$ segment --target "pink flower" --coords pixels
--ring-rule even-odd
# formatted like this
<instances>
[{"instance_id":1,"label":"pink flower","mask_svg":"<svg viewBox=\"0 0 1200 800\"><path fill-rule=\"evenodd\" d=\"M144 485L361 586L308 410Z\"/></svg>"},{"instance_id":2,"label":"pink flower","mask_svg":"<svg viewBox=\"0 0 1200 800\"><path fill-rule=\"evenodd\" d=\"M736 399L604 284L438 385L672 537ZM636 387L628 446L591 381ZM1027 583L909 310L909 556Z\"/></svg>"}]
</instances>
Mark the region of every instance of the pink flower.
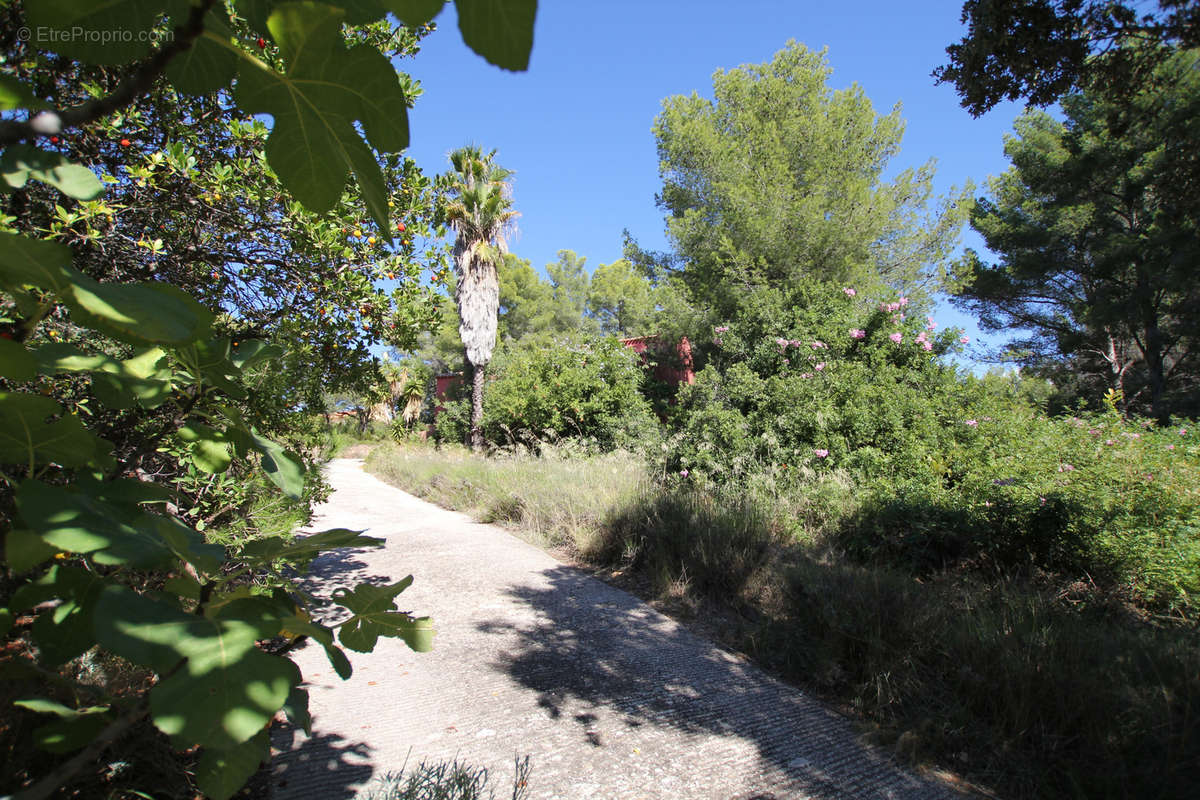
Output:
<instances>
[{"instance_id":1,"label":"pink flower","mask_svg":"<svg viewBox=\"0 0 1200 800\"><path fill-rule=\"evenodd\" d=\"M1111 446L1115 445L1115 441L1112 439L1106 439L1105 442L1106 445Z\"/></svg>"},{"instance_id":2,"label":"pink flower","mask_svg":"<svg viewBox=\"0 0 1200 800\"><path fill-rule=\"evenodd\" d=\"M974 419L964 421L966 425L973 428L978 426L978 421Z\"/></svg>"},{"instance_id":3,"label":"pink flower","mask_svg":"<svg viewBox=\"0 0 1200 800\"><path fill-rule=\"evenodd\" d=\"M903 307L908 305L909 301L907 297L900 297L898 303L898 307Z\"/></svg>"},{"instance_id":4,"label":"pink flower","mask_svg":"<svg viewBox=\"0 0 1200 800\"><path fill-rule=\"evenodd\" d=\"M1064 463L1059 465L1058 472L1070 472L1075 470L1074 466L1068 463Z\"/></svg>"},{"instance_id":5,"label":"pink flower","mask_svg":"<svg viewBox=\"0 0 1200 800\"><path fill-rule=\"evenodd\" d=\"M679 475L680 473L680 476L685 478L689 475L689 471L685 468L685 469L680 470Z\"/></svg>"},{"instance_id":6,"label":"pink flower","mask_svg":"<svg viewBox=\"0 0 1200 800\"><path fill-rule=\"evenodd\" d=\"M819 458L825 458L829 455L829 451L826 449L814 449L813 452L814 455Z\"/></svg>"},{"instance_id":7,"label":"pink flower","mask_svg":"<svg viewBox=\"0 0 1200 800\"><path fill-rule=\"evenodd\" d=\"M916 338L916 342L921 343L926 341L927 335L926 331L921 331Z\"/></svg>"},{"instance_id":8,"label":"pink flower","mask_svg":"<svg viewBox=\"0 0 1200 800\"><path fill-rule=\"evenodd\" d=\"M1175 449L1175 445L1173 444L1168 444L1166 448L1168 450L1173 450Z\"/></svg>"},{"instance_id":9,"label":"pink flower","mask_svg":"<svg viewBox=\"0 0 1200 800\"><path fill-rule=\"evenodd\" d=\"M808 379L813 377L813 373L809 373L805 372L807 373L801 373L799 377L803 379Z\"/></svg>"},{"instance_id":10,"label":"pink flower","mask_svg":"<svg viewBox=\"0 0 1200 800\"><path fill-rule=\"evenodd\" d=\"M778 347L785 348L788 346L789 340L779 337L774 340Z\"/></svg>"},{"instance_id":11,"label":"pink flower","mask_svg":"<svg viewBox=\"0 0 1200 800\"><path fill-rule=\"evenodd\" d=\"M959 338L959 342L962 344L968 344L970 340L968 336L963 336Z\"/></svg>"},{"instance_id":12,"label":"pink flower","mask_svg":"<svg viewBox=\"0 0 1200 800\"><path fill-rule=\"evenodd\" d=\"M1188 429L1186 428L1181 428L1179 431L1179 435L1183 436L1188 434Z\"/></svg>"},{"instance_id":13,"label":"pink flower","mask_svg":"<svg viewBox=\"0 0 1200 800\"><path fill-rule=\"evenodd\" d=\"M903 334L899 332L895 332L890 334L888 338L893 342L897 344L901 343L903 339Z\"/></svg>"},{"instance_id":14,"label":"pink flower","mask_svg":"<svg viewBox=\"0 0 1200 800\"><path fill-rule=\"evenodd\" d=\"M852 297L856 296L856 290L848 287L843 290L848 297Z\"/></svg>"},{"instance_id":15,"label":"pink flower","mask_svg":"<svg viewBox=\"0 0 1200 800\"><path fill-rule=\"evenodd\" d=\"M926 326L926 330L931 331L935 330L937 327L936 323L932 322L929 322Z\"/></svg>"},{"instance_id":16,"label":"pink flower","mask_svg":"<svg viewBox=\"0 0 1200 800\"><path fill-rule=\"evenodd\" d=\"M820 340L812 341L811 346L813 350L825 348L827 349L827 345Z\"/></svg>"},{"instance_id":17,"label":"pink flower","mask_svg":"<svg viewBox=\"0 0 1200 800\"><path fill-rule=\"evenodd\" d=\"M932 350L933 346L931 342L927 341L923 341L921 344L924 351L929 352Z\"/></svg>"},{"instance_id":18,"label":"pink flower","mask_svg":"<svg viewBox=\"0 0 1200 800\"><path fill-rule=\"evenodd\" d=\"M866 331L862 329L851 329L850 334L851 338L856 339L863 339L866 335Z\"/></svg>"},{"instance_id":19,"label":"pink flower","mask_svg":"<svg viewBox=\"0 0 1200 800\"><path fill-rule=\"evenodd\" d=\"M718 326L714 329L716 333L722 333L726 332L730 330L729 326Z\"/></svg>"},{"instance_id":20,"label":"pink flower","mask_svg":"<svg viewBox=\"0 0 1200 800\"><path fill-rule=\"evenodd\" d=\"M825 366L825 362L821 362L816 364L814 368L815 368L816 371L821 371L823 370Z\"/></svg>"},{"instance_id":21,"label":"pink flower","mask_svg":"<svg viewBox=\"0 0 1200 800\"><path fill-rule=\"evenodd\" d=\"M1096 429L1089 429L1089 434L1094 436L1100 434L1100 430Z\"/></svg>"}]
</instances>

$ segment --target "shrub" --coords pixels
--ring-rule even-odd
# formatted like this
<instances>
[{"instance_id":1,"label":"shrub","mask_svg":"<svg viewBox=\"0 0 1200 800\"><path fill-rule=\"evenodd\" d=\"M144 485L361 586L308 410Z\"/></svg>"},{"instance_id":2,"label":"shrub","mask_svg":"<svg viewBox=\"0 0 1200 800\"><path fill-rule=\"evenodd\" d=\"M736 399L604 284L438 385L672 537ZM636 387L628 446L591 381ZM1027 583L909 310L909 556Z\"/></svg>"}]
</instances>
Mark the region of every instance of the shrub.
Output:
<instances>
[{"instance_id":1,"label":"shrub","mask_svg":"<svg viewBox=\"0 0 1200 800\"><path fill-rule=\"evenodd\" d=\"M697 376L696 384L680 393L679 430L666 455L668 472L688 471L694 481L727 483L767 469L794 469L801 464L820 470L845 466L868 474L919 475L929 472L928 450L947 435L949 419L959 417L956 372L936 357L953 349L956 332L931 333L920 315L904 315L910 304L902 298L878 307L871 301L838 288L816 287L787 296L767 293L739 319L716 327L708 364Z\"/></svg>"},{"instance_id":2,"label":"shrub","mask_svg":"<svg viewBox=\"0 0 1200 800\"><path fill-rule=\"evenodd\" d=\"M657 424L647 401L640 392L645 375L636 355L612 337L568 339L550 342L526 342L502 348L491 368L492 377L485 389L483 430L487 440L497 445L532 444L543 441L570 438L594 440L599 449L631 448L657 436Z\"/></svg>"},{"instance_id":3,"label":"shrub","mask_svg":"<svg viewBox=\"0 0 1200 800\"><path fill-rule=\"evenodd\" d=\"M1084 580L1153 609L1193 615L1200 589L1200 451L1186 425L1163 428L1120 417L1113 406L1102 414L1049 418L1030 401L1046 394L1024 378L962 376L935 356L950 349L955 334L933 336L922 316L905 316L898 299L875 306L835 288L793 295L790 302L764 302L715 331L711 360L681 397L679 429L663 454L662 473L682 476L700 488L726 487L757 494L776 493L784 506L798 512L818 497L836 515L825 524L835 544L859 559L905 567L921 574L952 568L1050 572L1070 582ZM831 497L831 486L846 484L853 503Z\"/></svg>"}]
</instances>

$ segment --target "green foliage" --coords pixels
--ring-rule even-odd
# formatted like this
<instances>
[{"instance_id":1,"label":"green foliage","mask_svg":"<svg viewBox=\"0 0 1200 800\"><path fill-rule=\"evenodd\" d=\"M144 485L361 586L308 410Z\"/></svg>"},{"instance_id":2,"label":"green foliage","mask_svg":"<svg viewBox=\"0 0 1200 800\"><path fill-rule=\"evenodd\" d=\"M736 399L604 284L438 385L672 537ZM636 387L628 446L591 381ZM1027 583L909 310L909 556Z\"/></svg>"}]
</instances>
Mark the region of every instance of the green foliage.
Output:
<instances>
[{"instance_id":1,"label":"green foliage","mask_svg":"<svg viewBox=\"0 0 1200 800\"><path fill-rule=\"evenodd\" d=\"M1084 397L1095 403L1108 387L1122 391L1134 407L1164 420L1171 414L1193 415L1200 411L1195 392L1200 376L1191 365L1200 307L1200 236L1200 203L1189 187L1196 176L1193 154L1200 145L1200 80L1194 67L1195 54L1180 54L1157 70L1158 82L1128 100L1097 93L1063 98L1064 122L1037 111L1028 113L1016 121L1016 135L1007 139L1005 151L1014 166L990 183L991 196L977 201L970 221L1000 261L989 265L971 250L957 266L956 304L980 315L984 327L994 330L1023 329L1030 333L1007 346L1012 357L1054 375L1073 372L1085 385Z\"/></svg>"},{"instance_id":2,"label":"green foliage","mask_svg":"<svg viewBox=\"0 0 1200 800\"><path fill-rule=\"evenodd\" d=\"M278 402L277 417L296 405L319 406L321 391L358 391L374 369L370 346L379 341L405 346L436 318L435 295L419 282L425 264L435 272L447 262L444 247L435 241L431 183L410 159L386 152L378 159L397 236L390 242L363 217L361 192L351 183L331 214L314 215L293 199L269 167L264 149L270 128L223 97L192 96L169 87L139 98L119 112L57 138L58 142L38 141L46 155L71 161L107 190L104 196L81 204L61 203L58 192L30 181L21 194L0 195L3 210L16 218L21 232L53 238L73 248L75 267L101 283L164 281L184 289L218 314L217 329L235 341L260 337L285 346L285 353L260 380L259 400L264 407ZM57 107L115 89L119 75L76 63L67 68L50 55L17 44L5 63ZM399 62L415 52L424 30L393 29L384 22L346 30L347 47L373 46ZM422 94L419 85L403 73L396 73L408 106ZM52 316L47 327L63 340L75 341L79 332ZM19 4L5 7L6 25L20 27ZM237 41L253 43L255 34L239 29ZM273 52L250 45L260 58ZM242 235L229 235L235 225Z\"/></svg>"},{"instance_id":3,"label":"green foliage","mask_svg":"<svg viewBox=\"0 0 1200 800\"><path fill-rule=\"evenodd\" d=\"M511 253L506 255L497 265L499 283L498 336L500 340L519 340L536 332L563 332L556 329L552 287L538 275L528 259L521 259Z\"/></svg>"},{"instance_id":4,"label":"green foliage","mask_svg":"<svg viewBox=\"0 0 1200 800\"><path fill-rule=\"evenodd\" d=\"M1071 2L1046 2L1042 0L967 0L962 7L962 21L969 31L961 41L946 48L950 63L933 71L939 82L953 83L966 110L978 117L1004 100L1027 99L1031 105L1046 106L1077 90L1102 90L1120 93L1135 91L1174 47L1187 48L1200 45L1200 23L1191 3L1161 0L1156 4L1086 0Z\"/></svg>"},{"instance_id":5,"label":"green foliage","mask_svg":"<svg viewBox=\"0 0 1200 800\"><path fill-rule=\"evenodd\" d=\"M1012 580L969 580L957 575L914 581L910 573L881 566L866 567L806 555L781 566L774 588L783 598L762 604L767 618L743 635L740 644L765 664L843 702L871 720L870 738L903 758L926 763L933 759L1005 797L1184 797L1195 785L1197 743L1192 716L1200 689L1195 630L1144 625L1121 610L1098 603L1083 583L1065 590Z\"/></svg>"},{"instance_id":6,"label":"green foliage","mask_svg":"<svg viewBox=\"0 0 1200 800\"><path fill-rule=\"evenodd\" d=\"M1035 568L1110 588L1144 606L1194 617L1200 597L1200 500L1192 487L1200 475L1200 451L1193 431L1185 427L1158 428L1128 423L1116 416L1048 418L1019 403L984 396L967 406L954 442L943 446L934 456L943 472L941 480L873 481L864 484L860 511L843 523L842 544L858 557L907 566L920 574L966 564L1010 572Z\"/></svg>"},{"instance_id":7,"label":"green foliage","mask_svg":"<svg viewBox=\"0 0 1200 800\"><path fill-rule=\"evenodd\" d=\"M960 413L952 392L956 374L936 357L958 346L955 331L932 332L934 325L905 297L878 305L852 287L813 286L789 294L764 289L736 320L714 327L708 365L697 374L696 384L681 391L677 420L679 428L665 457L669 472L687 471L691 482L726 484L756 473L768 473L782 480L844 468L897 477L930 473L926 451L954 430L948 423Z\"/></svg>"},{"instance_id":8,"label":"green foliage","mask_svg":"<svg viewBox=\"0 0 1200 800\"><path fill-rule=\"evenodd\" d=\"M657 425L640 390L645 374L636 354L612 338L591 339L577 338L558 341L534 340L504 348L494 364L485 400L483 427L486 440L495 444L535 444L539 441L572 438L593 441L600 449L636 448L645 440L655 439Z\"/></svg>"},{"instance_id":9,"label":"green foliage","mask_svg":"<svg viewBox=\"0 0 1200 800\"><path fill-rule=\"evenodd\" d=\"M291 525L321 491L316 472L292 447L316 442L315 414L300 413L275 360L296 357L251 335L264 329L288 330L275 314L293 307L251 243L246 218L276 232L267 245L333 265L324 289L355 303L348 316L415 329L425 325L413 284L378 306L370 284L388 265L349 271L344 263L391 241L389 207L419 213L420 179L397 191L410 171L393 155L408 144L406 109L414 88L382 51L415 43L411 32L395 38L381 5L344 10L314 2L164 4L131 0L98 8L71 0L32 0L0 11L59 35L16 44L2 96L5 108L19 112L0 122L6 211L0 245L0 407L5 553L0 622L7 649L26 651L37 663L41 697L18 697L20 714L51 717L32 734L33 743L60 756L44 775L5 776L32 782L27 796L44 798L66 786L126 729L146 717L179 748L201 748L194 775L199 790L216 799L232 796L270 751L267 727L281 709L303 726L308 718L302 675L285 654L305 638L317 640L342 678L351 666L336 642L370 651L380 636L397 636L417 651L430 648L430 621L396 610L395 599L411 582L342 588L332 598L349 615L325 625L311 621L312 599L295 581L323 549L379 545L353 531L331 531L292 543ZM469 43L509 69L526 60L535 5L461 1L460 18ZM93 657L119 658L144 676L140 687L76 682L72 663ZM267 481L282 495L276 530L209 527L231 511L263 507ZM57 152L58 137L20 117L50 96L63 135L88 155L83 166ZM254 301L235 297L228 315L214 316L224 271L260 291ZM166 280L182 274L189 289L210 270L218 291L201 292L206 304ZM290 323L336 338L338 327L312 323L331 310L318 299L317 315ZM89 37L62 35L74 26L121 33L98 47ZM377 235L364 238L352 209L361 202L375 219ZM135 236L113 235L118 210L137 220ZM115 185L129 203L98 196L102 184ZM135 67L105 72L86 65L136 63ZM250 118L263 112L275 117L271 130ZM34 622L14 625L14 612L27 612ZM237 196L237 204L221 207L222 191ZM175 92L153 80L165 70ZM359 182L348 194L345 180L352 170ZM24 144L38 137L54 152ZM404 238L395 259L413 252ZM140 257L120 251L133 241ZM339 217L312 216L337 207ZM60 758L82 748L81 759Z\"/></svg>"},{"instance_id":10,"label":"green foliage","mask_svg":"<svg viewBox=\"0 0 1200 800\"><path fill-rule=\"evenodd\" d=\"M898 152L903 128L898 109L879 117L859 87L832 92L825 84L832 71L823 55L792 41L768 63L714 73L714 100L694 95L668 98L654 125L663 184L658 203L668 213L668 235L682 264L683 276L695 299L725 315L746 302L744 288L764 285L791 290L813 280L855 284L860 288L884 285L915 295L952 251L966 210L957 206L968 196L965 192L936 203L932 192L933 163L902 171L888 182L881 178L890 158Z\"/></svg>"},{"instance_id":11,"label":"green foliage","mask_svg":"<svg viewBox=\"0 0 1200 800\"><path fill-rule=\"evenodd\" d=\"M1114 407L1103 417L1048 418L1028 401L1030 387L1012 379L961 377L936 357L958 345L954 331L934 332L898 300L877 305L833 286L787 296L762 293L753 311L715 329L710 363L681 395L677 429L663 455L663 470L699 487L762 487L777 494L811 496L830 481L854 485L854 502L836 517L838 546L860 559L889 565L903 564L921 575L964 566L1011 573L1043 570L1069 581L1088 579L1145 607L1193 617L1200 599L1200 499L1190 488L1200 466L1188 426L1157 427L1122 420Z\"/></svg>"},{"instance_id":12,"label":"green foliage","mask_svg":"<svg viewBox=\"0 0 1200 800\"><path fill-rule=\"evenodd\" d=\"M592 274L588 292L587 305L588 313L598 321L601 331L607 334L630 337L653 335L660 332L655 327L659 294L642 273L635 269L631 262L623 258L607 265L601 264Z\"/></svg>"}]
</instances>

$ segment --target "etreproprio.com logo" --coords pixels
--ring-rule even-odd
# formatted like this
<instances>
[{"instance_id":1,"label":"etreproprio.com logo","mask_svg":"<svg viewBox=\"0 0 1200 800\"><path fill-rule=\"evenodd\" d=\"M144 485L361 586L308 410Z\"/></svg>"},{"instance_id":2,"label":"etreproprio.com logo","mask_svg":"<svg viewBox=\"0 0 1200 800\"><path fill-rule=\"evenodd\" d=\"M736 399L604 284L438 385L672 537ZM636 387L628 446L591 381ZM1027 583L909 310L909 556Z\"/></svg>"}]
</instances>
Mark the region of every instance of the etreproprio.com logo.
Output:
<instances>
[{"instance_id":1,"label":"etreproprio.com logo","mask_svg":"<svg viewBox=\"0 0 1200 800\"><path fill-rule=\"evenodd\" d=\"M103 45L120 43L143 42L171 42L174 38L174 30L140 30L88 28L81 26L74 26L70 28L55 28L47 26L39 26L34 28L22 27L17 32L18 40L39 45L49 45L80 42Z\"/></svg>"}]
</instances>

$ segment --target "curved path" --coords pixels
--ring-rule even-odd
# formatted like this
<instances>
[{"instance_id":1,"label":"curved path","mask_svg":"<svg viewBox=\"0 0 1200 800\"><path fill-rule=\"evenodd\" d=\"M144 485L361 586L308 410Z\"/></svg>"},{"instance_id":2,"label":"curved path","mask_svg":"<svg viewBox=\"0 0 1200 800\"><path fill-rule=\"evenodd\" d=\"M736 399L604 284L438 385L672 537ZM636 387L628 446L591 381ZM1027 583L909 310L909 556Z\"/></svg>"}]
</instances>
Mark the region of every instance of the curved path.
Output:
<instances>
[{"instance_id":1,"label":"curved path","mask_svg":"<svg viewBox=\"0 0 1200 800\"><path fill-rule=\"evenodd\" d=\"M310 689L314 736L277 725L272 781L276 800L350 798L374 777L407 765L453 759L490 770L498 798L510 796L514 756L530 756L529 798L629 798L947 798L959 796L941 784L896 768L884 754L859 744L849 723L811 698L694 635L634 597L568 566L504 531L421 501L366 474L359 460L338 459L329 465L334 494L319 510L313 527L365 529L388 542L383 549L334 551L315 561L312 590L325 597L335 587L363 580L393 581L413 572L416 583L400 596L399 607L435 617L435 651L416 655L396 640L383 638L373 654L350 654L355 673L348 683L338 679L318 646L304 647L296 656Z\"/></svg>"}]
</instances>

